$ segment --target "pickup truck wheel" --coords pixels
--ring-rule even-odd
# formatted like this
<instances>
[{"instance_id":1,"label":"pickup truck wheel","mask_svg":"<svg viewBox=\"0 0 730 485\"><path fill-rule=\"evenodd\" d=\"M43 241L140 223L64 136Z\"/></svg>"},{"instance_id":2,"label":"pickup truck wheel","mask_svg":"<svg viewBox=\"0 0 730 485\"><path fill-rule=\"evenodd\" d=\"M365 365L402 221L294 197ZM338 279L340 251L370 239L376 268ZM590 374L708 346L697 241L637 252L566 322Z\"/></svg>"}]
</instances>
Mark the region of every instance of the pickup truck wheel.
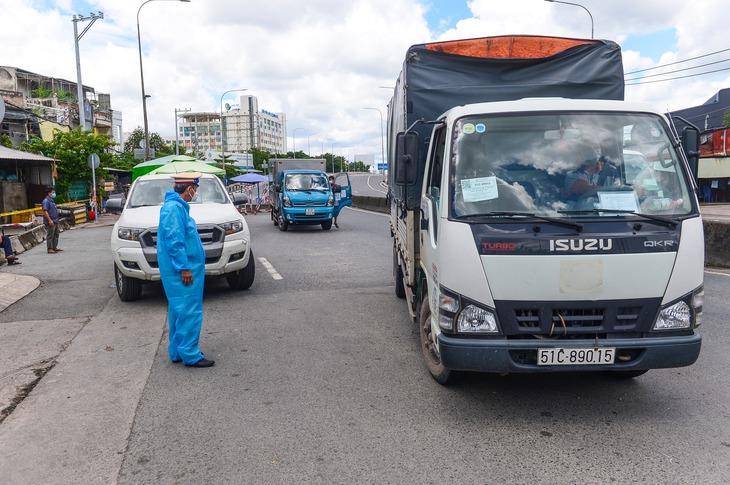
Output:
<instances>
[{"instance_id":1,"label":"pickup truck wheel","mask_svg":"<svg viewBox=\"0 0 730 485\"><path fill-rule=\"evenodd\" d=\"M433 342L433 333L431 327L431 312L427 301L422 302L419 317L419 331L422 350L430 373L435 380L442 385L446 385L453 382L456 376L456 372L444 367L441 361L439 353L437 348Z\"/></svg>"},{"instance_id":2,"label":"pickup truck wheel","mask_svg":"<svg viewBox=\"0 0 730 485\"><path fill-rule=\"evenodd\" d=\"M231 289L236 290L244 290L250 288L254 281L255 277L255 262L252 250L250 251L248 264L242 269L231 273L227 273L226 276L227 281Z\"/></svg>"},{"instance_id":3,"label":"pickup truck wheel","mask_svg":"<svg viewBox=\"0 0 730 485\"><path fill-rule=\"evenodd\" d=\"M398 298L404 299L406 296L403 271L401 267L398 263L398 260L395 247L394 246L393 253L393 261L395 281L395 293Z\"/></svg>"},{"instance_id":4,"label":"pickup truck wheel","mask_svg":"<svg viewBox=\"0 0 730 485\"><path fill-rule=\"evenodd\" d=\"M332 226L332 220L331 220L320 223L323 230L330 230Z\"/></svg>"},{"instance_id":5,"label":"pickup truck wheel","mask_svg":"<svg viewBox=\"0 0 730 485\"><path fill-rule=\"evenodd\" d=\"M289 224L283 217L284 216L280 216L278 225L280 230L283 231L287 231Z\"/></svg>"},{"instance_id":6,"label":"pickup truck wheel","mask_svg":"<svg viewBox=\"0 0 730 485\"><path fill-rule=\"evenodd\" d=\"M118 268L116 264L114 264L114 270L116 286L118 295L121 300L127 302L136 300L140 298L142 289L142 281L138 279L125 276Z\"/></svg>"}]
</instances>

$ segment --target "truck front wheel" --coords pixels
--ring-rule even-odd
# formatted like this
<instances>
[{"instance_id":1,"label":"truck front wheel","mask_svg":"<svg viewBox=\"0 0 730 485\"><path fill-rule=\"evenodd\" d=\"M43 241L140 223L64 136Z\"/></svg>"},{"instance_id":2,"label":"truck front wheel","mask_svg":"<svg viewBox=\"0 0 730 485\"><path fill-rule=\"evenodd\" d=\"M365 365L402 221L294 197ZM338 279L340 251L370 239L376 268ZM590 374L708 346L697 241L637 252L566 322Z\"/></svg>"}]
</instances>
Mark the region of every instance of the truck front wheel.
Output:
<instances>
[{"instance_id":1,"label":"truck front wheel","mask_svg":"<svg viewBox=\"0 0 730 485\"><path fill-rule=\"evenodd\" d=\"M287 231L288 227L289 227L289 223L284 218L282 214L279 219L279 221L278 225L280 230L283 231Z\"/></svg>"},{"instance_id":2,"label":"truck front wheel","mask_svg":"<svg viewBox=\"0 0 730 485\"><path fill-rule=\"evenodd\" d=\"M433 340L433 334L431 326L431 313L428 301L426 300L421 303L419 319L419 331L422 350L430 373L435 380L442 385L446 385L452 382L456 376L456 372L445 367L441 362L440 355L436 346Z\"/></svg>"},{"instance_id":3,"label":"truck front wheel","mask_svg":"<svg viewBox=\"0 0 730 485\"><path fill-rule=\"evenodd\" d=\"M142 281L135 278L131 278L124 275L118 268L116 264L114 264L115 281L118 295L121 300L127 302L136 300L140 298L142 290Z\"/></svg>"},{"instance_id":4,"label":"truck front wheel","mask_svg":"<svg viewBox=\"0 0 730 485\"><path fill-rule=\"evenodd\" d=\"M332 220L328 220L328 221L323 222L322 221L321 226L323 230L330 230L332 226Z\"/></svg>"}]
</instances>

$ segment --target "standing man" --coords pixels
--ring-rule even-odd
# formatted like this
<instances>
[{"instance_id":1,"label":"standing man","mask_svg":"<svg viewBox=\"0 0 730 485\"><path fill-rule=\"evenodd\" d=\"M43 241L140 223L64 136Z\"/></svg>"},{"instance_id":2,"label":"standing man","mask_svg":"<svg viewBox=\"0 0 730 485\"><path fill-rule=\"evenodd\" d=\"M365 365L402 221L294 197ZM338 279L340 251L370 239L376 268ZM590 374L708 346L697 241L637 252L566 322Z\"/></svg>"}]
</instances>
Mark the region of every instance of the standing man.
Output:
<instances>
[{"instance_id":1,"label":"standing man","mask_svg":"<svg viewBox=\"0 0 730 485\"><path fill-rule=\"evenodd\" d=\"M52 187L47 187L47 195L42 202L42 208L44 216L44 223L47 233L47 252L50 254L54 254L63 250L57 247L60 233L59 222L59 214L54 200L56 196L56 190Z\"/></svg>"},{"instance_id":2,"label":"standing man","mask_svg":"<svg viewBox=\"0 0 730 485\"><path fill-rule=\"evenodd\" d=\"M168 351L171 362L181 362L190 367L212 367L215 361L205 358L199 349L199 340L203 318L203 288L205 269L205 254L195 221L189 215L189 203L195 195L198 188L200 173L173 174L174 184L173 190L166 191L164 204L161 209L157 235L157 251L160 274L168 302L169 342Z\"/></svg>"}]
</instances>

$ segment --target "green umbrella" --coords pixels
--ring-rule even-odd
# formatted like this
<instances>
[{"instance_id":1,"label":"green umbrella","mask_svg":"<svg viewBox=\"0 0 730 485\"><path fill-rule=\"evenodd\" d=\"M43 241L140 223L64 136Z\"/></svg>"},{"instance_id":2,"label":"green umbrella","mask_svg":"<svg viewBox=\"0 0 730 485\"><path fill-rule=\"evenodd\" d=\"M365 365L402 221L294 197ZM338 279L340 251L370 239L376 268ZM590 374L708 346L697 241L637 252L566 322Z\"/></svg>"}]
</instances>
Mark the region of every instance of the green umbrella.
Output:
<instances>
[{"instance_id":1,"label":"green umbrella","mask_svg":"<svg viewBox=\"0 0 730 485\"><path fill-rule=\"evenodd\" d=\"M191 156L182 154L178 155L173 154L139 163L132 168L132 176L133 180L140 176L148 173L159 167L172 162L181 161L196 161L197 159Z\"/></svg>"},{"instance_id":2,"label":"green umbrella","mask_svg":"<svg viewBox=\"0 0 730 485\"><path fill-rule=\"evenodd\" d=\"M191 172L210 173L208 174L225 175L225 170L209 164L195 160L193 161L174 161L163 165L149 172L151 174L167 174Z\"/></svg>"}]
</instances>

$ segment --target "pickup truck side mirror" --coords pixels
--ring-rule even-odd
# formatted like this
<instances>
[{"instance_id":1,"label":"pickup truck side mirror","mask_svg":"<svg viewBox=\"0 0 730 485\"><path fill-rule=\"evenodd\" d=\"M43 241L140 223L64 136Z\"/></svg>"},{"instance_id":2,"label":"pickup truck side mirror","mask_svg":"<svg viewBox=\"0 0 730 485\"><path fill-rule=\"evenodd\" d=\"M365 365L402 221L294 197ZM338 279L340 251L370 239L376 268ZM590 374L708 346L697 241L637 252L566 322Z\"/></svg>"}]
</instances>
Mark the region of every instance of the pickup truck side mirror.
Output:
<instances>
[{"instance_id":1,"label":"pickup truck side mirror","mask_svg":"<svg viewBox=\"0 0 730 485\"><path fill-rule=\"evenodd\" d=\"M411 186L415 184L417 180L419 157L419 135L415 132L408 132L404 133L398 133L396 140L395 171L395 184L401 186Z\"/></svg>"},{"instance_id":2,"label":"pickup truck side mirror","mask_svg":"<svg viewBox=\"0 0 730 485\"><path fill-rule=\"evenodd\" d=\"M126 200L122 198L111 198L106 201L105 210L110 213L122 213Z\"/></svg>"},{"instance_id":3,"label":"pickup truck side mirror","mask_svg":"<svg viewBox=\"0 0 730 485\"><path fill-rule=\"evenodd\" d=\"M281 185L279 184L275 184L274 186L274 190L277 192L281 192Z\"/></svg>"},{"instance_id":4,"label":"pickup truck side mirror","mask_svg":"<svg viewBox=\"0 0 730 485\"><path fill-rule=\"evenodd\" d=\"M248 198L245 194L241 193L236 193L232 194L232 201L235 206L243 205L247 203L248 203Z\"/></svg>"}]
</instances>

